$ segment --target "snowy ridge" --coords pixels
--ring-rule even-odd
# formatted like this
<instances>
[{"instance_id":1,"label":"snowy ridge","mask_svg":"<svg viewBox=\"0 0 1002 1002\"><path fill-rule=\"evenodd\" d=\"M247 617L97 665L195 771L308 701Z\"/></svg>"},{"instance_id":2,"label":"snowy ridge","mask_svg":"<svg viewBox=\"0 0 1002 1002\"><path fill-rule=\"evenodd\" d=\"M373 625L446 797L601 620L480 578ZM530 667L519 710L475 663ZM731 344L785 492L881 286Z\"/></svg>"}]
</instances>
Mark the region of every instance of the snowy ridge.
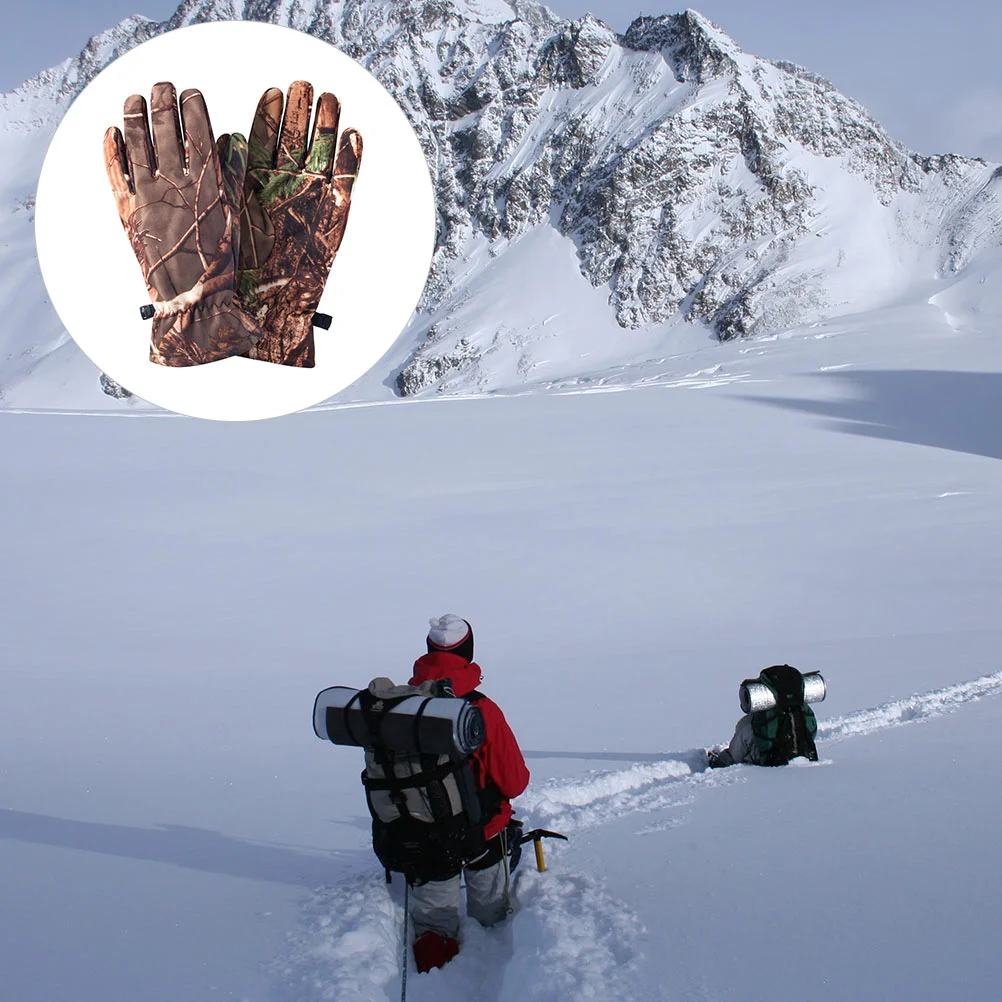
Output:
<instances>
[{"instance_id":1,"label":"snowy ridge","mask_svg":"<svg viewBox=\"0 0 1002 1002\"><path fill-rule=\"evenodd\" d=\"M741 774L739 769L708 770L704 749L694 749L656 762L634 764L625 769L596 772L575 780L553 780L531 789L518 800L519 809L532 817L534 822L568 831L580 830L611 822L628 813L657 811L690 803L698 789L734 781ZM1002 674L1001 670L966 682L896 700L819 723L818 737L821 742L833 742L939 717L957 710L966 704L1002 693Z\"/></svg>"}]
</instances>

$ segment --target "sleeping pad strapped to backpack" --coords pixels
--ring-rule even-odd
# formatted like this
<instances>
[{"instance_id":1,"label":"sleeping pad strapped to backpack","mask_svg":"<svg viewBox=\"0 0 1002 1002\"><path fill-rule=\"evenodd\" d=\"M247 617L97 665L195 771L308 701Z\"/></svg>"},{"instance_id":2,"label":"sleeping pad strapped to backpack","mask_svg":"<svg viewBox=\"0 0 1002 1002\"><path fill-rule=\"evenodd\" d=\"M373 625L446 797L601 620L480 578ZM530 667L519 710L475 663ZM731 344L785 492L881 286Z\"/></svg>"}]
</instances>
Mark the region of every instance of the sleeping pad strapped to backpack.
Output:
<instances>
[{"instance_id":1,"label":"sleeping pad strapped to backpack","mask_svg":"<svg viewBox=\"0 0 1002 1002\"><path fill-rule=\"evenodd\" d=\"M372 820L373 849L386 870L403 873L412 884L446 880L460 873L464 865L485 852L484 826L500 809L502 794L492 783L482 788L475 773L476 765L472 755L432 754L390 748L379 739L383 716L404 699L412 698L416 689L405 695L381 698L368 689L360 691L357 704L374 740L366 750L362 779ZM475 690L462 698L473 704L484 696ZM437 688L436 696L452 696L448 683ZM415 734L420 715L420 708L415 715Z\"/></svg>"},{"instance_id":2,"label":"sleeping pad strapped to backpack","mask_svg":"<svg viewBox=\"0 0 1002 1002\"><path fill-rule=\"evenodd\" d=\"M768 766L783 766L794 758L801 756L816 762L818 757L814 739L817 731L816 716L804 700L804 681L801 672L788 665L776 665L763 670L758 679L774 692L777 706L750 714L755 742L760 755L760 764Z\"/></svg>"}]
</instances>

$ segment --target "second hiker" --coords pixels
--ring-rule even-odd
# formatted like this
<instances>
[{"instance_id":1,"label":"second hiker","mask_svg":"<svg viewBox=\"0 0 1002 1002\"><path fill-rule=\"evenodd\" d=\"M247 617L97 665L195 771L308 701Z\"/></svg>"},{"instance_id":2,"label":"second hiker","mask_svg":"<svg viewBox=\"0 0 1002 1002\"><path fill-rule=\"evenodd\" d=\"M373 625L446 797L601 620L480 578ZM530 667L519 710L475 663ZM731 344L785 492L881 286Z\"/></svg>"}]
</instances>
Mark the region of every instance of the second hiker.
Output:
<instances>
[{"instance_id":1,"label":"second hiker","mask_svg":"<svg viewBox=\"0 0 1002 1002\"><path fill-rule=\"evenodd\" d=\"M708 750L707 755L709 768L724 767L739 763L767 766L781 766L800 756L812 762L818 759L814 738L817 730L816 718L808 703L825 699L824 679L816 671L803 676L800 671L790 665L775 665L763 670L757 679L743 682L740 691L741 704L746 713L738 722L729 745Z\"/></svg>"}]
</instances>

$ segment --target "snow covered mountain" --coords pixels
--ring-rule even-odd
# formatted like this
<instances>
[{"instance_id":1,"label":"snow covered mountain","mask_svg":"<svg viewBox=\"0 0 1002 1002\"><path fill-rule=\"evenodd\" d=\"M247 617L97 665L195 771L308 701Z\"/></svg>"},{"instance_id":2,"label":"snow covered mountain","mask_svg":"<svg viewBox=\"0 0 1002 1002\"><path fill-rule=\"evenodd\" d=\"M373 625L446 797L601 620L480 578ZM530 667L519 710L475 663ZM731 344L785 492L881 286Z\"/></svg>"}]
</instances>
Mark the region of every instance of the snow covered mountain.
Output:
<instances>
[{"instance_id":1,"label":"snow covered mountain","mask_svg":"<svg viewBox=\"0 0 1002 1002\"><path fill-rule=\"evenodd\" d=\"M34 181L47 140L69 101L111 59L155 34L202 20L251 19L289 25L330 41L367 66L393 92L417 130L436 181L440 242L421 310L361 393L385 393L384 382L405 395L429 390L488 391L558 383L617 366L637 366L695 342L786 330L828 318L941 294L987 249L1002 243L1002 167L954 156L921 157L895 142L859 105L802 67L754 58L697 12L636 19L622 37L591 16L570 23L530 0L381 0L315 0L299 3L188 0L162 25L137 16L94 38L83 53L0 97L1 212L0 300L4 305L0 391L7 406L34 406L53 396L67 406L93 406L97 380L45 305L40 280L28 249Z\"/></svg>"}]
</instances>

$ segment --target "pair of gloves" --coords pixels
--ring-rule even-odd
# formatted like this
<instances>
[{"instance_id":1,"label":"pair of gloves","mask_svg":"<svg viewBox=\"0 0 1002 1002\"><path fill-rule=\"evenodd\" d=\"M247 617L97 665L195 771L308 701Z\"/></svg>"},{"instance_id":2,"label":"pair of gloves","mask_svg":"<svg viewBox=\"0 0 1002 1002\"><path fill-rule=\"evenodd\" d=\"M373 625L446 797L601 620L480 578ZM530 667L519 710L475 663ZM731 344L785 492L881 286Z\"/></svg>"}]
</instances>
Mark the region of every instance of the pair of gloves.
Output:
<instances>
[{"instance_id":1,"label":"pair of gloves","mask_svg":"<svg viewBox=\"0 0 1002 1002\"><path fill-rule=\"evenodd\" d=\"M150 360L166 366L192 366L238 355L291 366L315 366L314 325L330 327L330 318L315 312L344 232L362 153L362 137L351 128L338 137L340 106L334 94L321 93L309 132L313 92L311 84L297 80L287 92L270 87L259 101L249 141L237 132L214 140L205 101L197 89L183 91L179 104L172 83L153 85L149 115L145 98L132 94L124 105L124 132L112 126L104 136L105 163L120 217L143 272L152 302L141 310L152 322Z\"/></svg>"}]
</instances>

